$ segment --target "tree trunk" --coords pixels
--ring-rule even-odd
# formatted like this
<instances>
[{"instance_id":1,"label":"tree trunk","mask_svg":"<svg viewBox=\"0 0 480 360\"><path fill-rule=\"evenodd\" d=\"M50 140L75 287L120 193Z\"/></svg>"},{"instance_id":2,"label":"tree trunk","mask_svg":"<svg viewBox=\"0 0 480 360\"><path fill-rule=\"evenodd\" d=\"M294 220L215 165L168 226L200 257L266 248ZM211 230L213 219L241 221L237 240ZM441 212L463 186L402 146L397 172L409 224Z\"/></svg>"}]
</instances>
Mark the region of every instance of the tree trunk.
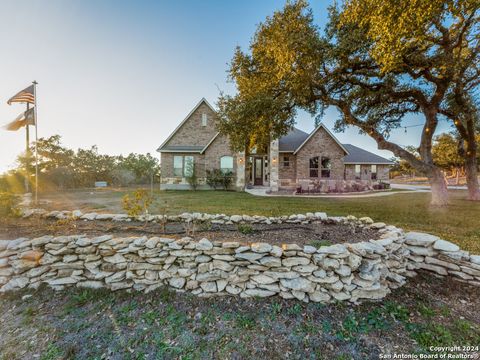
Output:
<instances>
[{"instance_id":1,"label":"tree trunk","mask_svg":"<svg viewBox=\"0 0 480 360\"><path fill-rule=\"evenodd\" d=\"M465 161L465 167L466 179L468 191L468 200L480 201L480 192L477 171L477 164L476 153L475 152L473 156L468 154Z\"/></svg>"},{"instance_id":2,"label":"tree trunk","mask_svg":"<svg viewBox=\"0 0 480 360\"><path fill-rule=\"evenodd\" d=\"M432 196L430 205L435 206L444 206L448 205L448 190L445 179L443 174L440 170L436 169L428 176L431 187L431 192Z\"/></svg>"}]
</instances>

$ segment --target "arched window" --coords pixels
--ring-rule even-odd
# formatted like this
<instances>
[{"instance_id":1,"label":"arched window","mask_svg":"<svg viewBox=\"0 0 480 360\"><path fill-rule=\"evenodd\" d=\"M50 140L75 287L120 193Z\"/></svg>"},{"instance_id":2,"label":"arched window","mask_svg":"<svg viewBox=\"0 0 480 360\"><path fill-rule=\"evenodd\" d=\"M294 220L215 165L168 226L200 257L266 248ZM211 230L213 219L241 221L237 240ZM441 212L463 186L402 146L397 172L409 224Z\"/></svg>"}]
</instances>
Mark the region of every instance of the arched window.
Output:
<instances>
[{"instance_id":1,"label":"arched window","mask_svg":"<svg viewBox=\"0 0 480 360\"><path fill-rule=\"evenodd\" d=\"M223 172L221 173L233 172L233 157L231 156L224 156L220 158L220 170Z\"/></svg>"},{"instance_id":2,"label":"arched window","mask_svg":"<svg viewBox=\"0 0 480 360\"><path fill-rule=\"evenodd\" d=\"M319 159L319 157L318 156L310 158L309 163L309 176L311 177L318 178Z\"/></svg>"}]
</instances>

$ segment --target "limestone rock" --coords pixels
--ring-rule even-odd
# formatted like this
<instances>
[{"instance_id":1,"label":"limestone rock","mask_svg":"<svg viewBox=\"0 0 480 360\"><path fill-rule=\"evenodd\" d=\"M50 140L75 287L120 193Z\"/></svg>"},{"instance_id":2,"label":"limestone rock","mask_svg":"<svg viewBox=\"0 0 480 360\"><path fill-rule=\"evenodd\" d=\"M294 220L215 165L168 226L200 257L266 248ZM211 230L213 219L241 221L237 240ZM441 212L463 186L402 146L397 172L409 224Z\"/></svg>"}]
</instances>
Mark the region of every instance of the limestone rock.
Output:
<instances>
[{"instance_id":1,"label":"limestone rock","mask_svg":"<svg viewBox=\"0 0 480 360\"><path fill-rule=\"evenodd\" d=\"M405 234L405 242L410 245L419 246L428 246L435 242L435 241L439 240L439 237L430 234L418 232L409 232Z\"/></svg>"},{"instance_id":2,"label":"limestone rock","mask_svg":"<svg viewBox=\"0 0 480 360\"><path fill-rule=\"evenodd\" d=\"M310 263L310 260L306 258L302 257L290 257L282 260L282 265L286 267L288 267L300 265L306 265Z\"/></svg>"},{"instance_id":3,"label":"limestone rock","mask_svg":"<svg viewBox=\"0 0 480 360\"><path fill-rule=\"evenodd\" d=\"M309 293L313 292L315 289L315 284L312 282L304 278L300 277L299 278L291 279L280 279L280 282L283 287L294 290L299 291L301 291Z\"/></svg>"},{"instance_id":4,"label":"limestone rock","mask_svg":"<svg viewBox=\"0 0 480 360\"><path fill-rule=\"evenodd\" d=\"M213 249L213 245L208 239L202 238L196 245L196 250L205 251L207 251Z\"/></svg>"},{"instance_id":5,"label":"limestone rock","mask_svg":"<svg viewBox=\"0 0 480 360\"><path fill-rule=\"evenodd\" d=\"M264 254L257 253L251 252L243 252L239 253L236 253L234 258L247 260L252 262L258 260L264 256Z\"/></svg>"},{"instance_id":6,"label":"limestone rock","mask_svg":"<svg viewBox=\"0 0 480 360\"><path fill-rule=\"evenodd\" d=\"M186 282L185 278L180 277L176 277L174 278L170 278L169 281L170 286L175 287L173 288L182 289Z\"/></svg>"},{"instance_id":7,"label":"limestone rock","mask_svg":"<svg viewBox=\"0 0 480 360\"><path fill-rule=\"evenodd\" d=\"M270 244L266 243L255 243L251 245L251 249L253 252L260 253L268 253L272 250L272 246Z\"/></svg>"},{"instance_id":8,"label":"limestone rock","mask_svg":"<svg viewBox=\"0 0 480 360\"><path fill-rule=\"evenodd\" d=\"M248 289L244 291L245 294L252 297L269 297L274 295L277 294L273 291L266 290L260 289L256 288L258 289Z\"/></svg>"},{"instance_id":9,"label":"limestone rock","mask_svg":"<svg viewBox=\"0 0 480 360\"><path fill-rule=\"evenodd\" d=\"M433 248L437 250L452 252L456 252L456 251L460 250L459 246L457 246L457 245L445 240L439 239L433 244Z\"/></svg>"}]
</instances>

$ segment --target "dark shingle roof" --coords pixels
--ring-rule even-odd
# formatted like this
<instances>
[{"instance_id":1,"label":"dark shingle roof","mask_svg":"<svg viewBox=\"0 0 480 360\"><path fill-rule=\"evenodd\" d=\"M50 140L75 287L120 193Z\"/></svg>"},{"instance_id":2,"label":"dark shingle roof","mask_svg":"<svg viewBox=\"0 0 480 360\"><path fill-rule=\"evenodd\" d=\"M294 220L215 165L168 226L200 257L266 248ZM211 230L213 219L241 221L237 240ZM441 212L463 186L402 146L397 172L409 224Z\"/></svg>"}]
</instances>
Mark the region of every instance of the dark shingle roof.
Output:
<instances>
[{"instance_id":1,"label":"dark shingle roof","mask_svg":"<svg viewBox=\"0 0 480 360\"><path fill-rule=\"evenodd\" d=\"M176 146L172 145L170 146L165 146L159 149L158 151L163 152L161 151L170 152L201 152L205 146L196 146L184 145L180 145Z\"/></svg>"},{"instance_id":2,"label":"dark shingle roof","mask_svg":"<svg viewBox=\"0 0 480 360\"><path fill-rule=\"evenodd\" d=\"M283 136L279 139L279 152L293 152L308 138L309 134L297 128L293 128L287 135Z\"/></svg>"},{"instance_id":3,"label":"dark shingle roof","mask_svg":"<svg viewBox=\"0 0 480 360\"><path fill-rule=\"evenodd\" d=\"M344 157L344 164L359 164L363 163L374 164L393 164L391 161L375 154L367 151L356 146L349 144L342 144L348 150L349 154Z\"/></svg>"},{"instance_id":4,"label":"dark shingle roof","mask_svg":"<svg viewBox=\"0 0 480 360\"><path fill-rule=\"evenodd\" d=\"M391 161L375 154L350 144L342 144L349 154L344 157L344 162L347 164L367 163L372 164L392 164ZM309 136L309 134L297 128L293 128L288 134L279 139L279 152L294 152Z\"/></svg>"}]
</instances>

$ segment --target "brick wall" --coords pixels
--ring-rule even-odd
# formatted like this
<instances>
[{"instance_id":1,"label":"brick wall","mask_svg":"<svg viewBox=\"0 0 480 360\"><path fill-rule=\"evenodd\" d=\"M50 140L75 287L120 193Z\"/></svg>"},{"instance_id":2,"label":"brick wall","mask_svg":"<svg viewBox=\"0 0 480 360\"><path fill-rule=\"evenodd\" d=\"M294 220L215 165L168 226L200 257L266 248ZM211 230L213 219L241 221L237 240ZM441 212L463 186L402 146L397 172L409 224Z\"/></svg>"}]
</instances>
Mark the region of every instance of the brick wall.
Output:
<instances>
[{"instance_id":1,"label":"brick wall","mask_svg":"<svg viewBox=\"0 0 480 360\"><path fill-rule=\"evenodd\" d=\"M194 112L169 141L166 146L178 145L206 146L209 142L217 132L215 128L216 114L211 110L209 106L204 103L202 103ZM207 126L202 126L202 114L207 113Z\"/></svg>"},{"instance_id":2,"label":"brick wall","mask_svg":"<svg viewBox=\"0 0 480 360\"><path fill-rule=\"evenodd\" d=\"M390 166L386 165L377 165L377 180L389 180L389 174ZM362 164L360 174L360 180L371 180L371 165ZM345 167L345 175L346 180L356 180L355 171L355 165L351 164L347 164Z\"/></svg>"},{"instance_id":3,"label":"brick wall","mask_svg":"<svg viewBox=\"0 0 480 360\"><path fill-rule=\"evenodd\" d=\"M317 155L319 158L319 177L321 172L321 168L320 159L322 156L330 158L331 166L330 179L343 179L344 175L344 169L343 158L346 154L343 150L331 136L321 127L304 146L300 149L296 155L296 175L297 179L310 179L309 159Z\"/></svg>"}]
</instances>

